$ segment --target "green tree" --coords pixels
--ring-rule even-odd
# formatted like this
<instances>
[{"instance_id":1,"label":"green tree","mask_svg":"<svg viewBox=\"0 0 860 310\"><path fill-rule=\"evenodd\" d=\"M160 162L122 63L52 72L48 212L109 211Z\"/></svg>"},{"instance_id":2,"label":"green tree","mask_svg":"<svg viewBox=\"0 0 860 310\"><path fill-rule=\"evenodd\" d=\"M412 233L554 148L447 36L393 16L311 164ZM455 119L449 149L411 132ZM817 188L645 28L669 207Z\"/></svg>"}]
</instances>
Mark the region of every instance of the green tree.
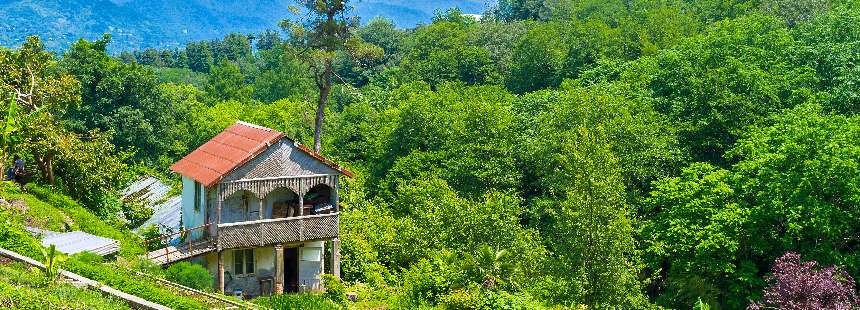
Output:
<instances>
[{"instance_id":1,"label":"green tree","mask_svg":"<svg viewBox=\"0 0 860 310\"><path fill-rule=\"evenodd\" d=\"M613 153L606 130L600 124L589 127L581 125L560 140L546 140L559 148L558 153L543 155L541 176L547 184L547 194L532 206L534 216L540 220L542 235L552 256L548 261L547 270L556 281L555 287L545 297L558 302L574 302L597 308L625 307L638 308L647 303L636 275L640 269L638 258L635 254L633 227L630 210L625 200L624 189L617 158Z\"/></svg>"},{"instance_id":2,"label":"green tree","mask_svg":"<svg viewBox=\"0 0 860 310\"><path fill-rule=\"evenodd\" d=\"M81 40L74 44L63 56L61 63L62 69L81 81L81 89L82 104L71 109L65 115L66 126L76 133L85 134L92 130L97 130L109 136L110 142L123 151L134 150L136 159L151 164L157 162L159 157L167 154L171 157L178 156L176 152L184 150L174 148L175 141L180 140L185 131L181 125L189 116L190 109L181 102L172 102L160 92L154 72L148 68L137 64L125 64L108 55L106 50L111 38L106 35L103 39L92 42Z\"/></svg>"},{"instance_id":3,"label":"green tree","mask_svg":"<svg viewBox=\"0 0 860 310\"><path fill-rule=\"evenodd\" d=\"M239 66L236 64L227 60L223 60L217 66L213 66L208 77L208 83L204 86L204 90L213 102L223 101L233 99L243 101L250 99L253 91L252 87L246 83L246 79Z\"/></svg>"},{"instance_id":4,"label":"green tree","mask_svg":"<svg viewBox=\"0 0 860 310\"><path fill-rule=\"evenodd\" d=\"M646 259L652 271L666 276L664 291L657 301L670 307L684 307L702 299L706 304L721 305L728 300L725 290L729 284L745 271L745 263L739 256L746 247L749 236L745 229L749 223L750 210L738 202L738 194L735 190L731 172L702 163L686 167L680 176L668 178L656 182L644 212L648 219L641 224L640 233ZM741 296L731 295L735 298L745 300Z\"/></svg>"},{"instance_id":5,"label":"green tree","mask_svg":"<svg viewBox=\"0 0 860 310\"><path fill-rule=\"evenodd\" d=\"M495 83L500 79L488 52L480 47L468 45L467 36L468 30L474 27L474 21L451 19L454 20L438 19L431 24L417 29L405 44L407 49L400 65L408 77L426 82L433 87L447 81L461 81L469 85Z\"/></svg>"},{"instance_id":6,"label":"green tree","mask_svg":"<svg viewBox=\"0 0 860 310\"><path fill-rule=\"evenodd\" d=\"M281 27L291 34L293 40L306 50L307 54L303 56L312 72L315 83L319 91L317 101L314 131L314 151L319 153L322 147L321 140L326 107L332 87L334 76L334 70L333 61L337 52L345 49L346 44L352 33L351 29L356 26L357 20L351 20L346 17L349 7L348 0L303 0L298 2L307 9L312 17L303 24L294 23L287 20L281 22Z\"/></svg>"},{"instance_id":7,"label":"green tree","mask_svg":"<svg viewBox=\"0 0 860 310\"><path fill-rule=\"evenodd\" d=\"M774 18L758 16L747 16L733 20L718 22L708 28L702 35L695 37L672 49L663 51L654 58L645 58L635 65L628 67L623 74L632 87L645 84L657 99L656 109L676 121L682 143L688 146L692 159L722 165L728 164L723 156L746 127L761 121L771 113L817 98L814 73L810 68L793 65L792 54L798 45L782 22Z\"/></svg>"},{"instance_id":8,"label":"green tree","mask_svg":"<svg viewBox=\"0 0 860 310\"><path fill-rule=\"evenodd\" d=\"M567 25L559 22L540 24L531 24L527 33L521 37L515 46L513 53L509 76L506 79L505 83L510 90L515 93L522 93L558 86L564 77L564 64L570 45L567 41Z\"/></svg>"}]
</instances>

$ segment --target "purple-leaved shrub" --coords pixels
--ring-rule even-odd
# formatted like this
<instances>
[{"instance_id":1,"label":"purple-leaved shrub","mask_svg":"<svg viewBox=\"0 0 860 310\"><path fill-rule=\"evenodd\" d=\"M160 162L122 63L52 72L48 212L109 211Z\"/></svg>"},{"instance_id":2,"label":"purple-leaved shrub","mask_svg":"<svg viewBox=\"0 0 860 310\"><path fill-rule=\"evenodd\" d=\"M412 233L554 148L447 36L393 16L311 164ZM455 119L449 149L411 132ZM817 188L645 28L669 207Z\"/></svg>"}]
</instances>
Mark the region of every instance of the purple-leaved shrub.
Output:
<instances>
[{"instance_id":1,"label":"purple-leaved shrub","mask_svg":"<svg viewBox=\"0 0 860 310\"><path fill-rule=\"evenodd\" d=\"M834 266L823 268L815 261L802 262L799 254L792 252L788 252L775 261L772 275L767 277L768 286L764 291L762 302L754 302L748 306L747 310L774 309L783 309L788 310L805 309L850 310L860 306L860 301L855 290L855 283L852 277L840 267Z\"/></svg>"}]
</instances>

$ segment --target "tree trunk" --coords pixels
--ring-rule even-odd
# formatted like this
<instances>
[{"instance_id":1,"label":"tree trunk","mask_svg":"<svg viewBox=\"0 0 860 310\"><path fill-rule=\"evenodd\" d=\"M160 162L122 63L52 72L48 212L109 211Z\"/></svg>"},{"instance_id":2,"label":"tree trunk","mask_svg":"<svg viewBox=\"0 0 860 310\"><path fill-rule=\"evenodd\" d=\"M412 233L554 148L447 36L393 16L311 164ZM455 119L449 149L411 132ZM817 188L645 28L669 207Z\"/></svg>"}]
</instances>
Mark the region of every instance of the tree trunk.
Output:
<instances>
[{"instance_id":1,"label":"tree trunk","mask_svg":"<svg viewBox=\"0 0 860 310\"><path fill-rule=\"evenodd\" d=\"M325 107L332 87L332 83L331 78L333 73L332 62L331 58L327 58L324 65L324 69L322 76L318 82L319 91L319 95L316 113L314 135L314 152L319 153L321 152L321 137L324 118Z\"/></svg>"},{"instance_id":2,"label":"tree trunk","mask_svg":"<svg viewBox=\"0 0 860 310\"><path fill-rule=\"evenodd\" d=\"M49 184L49 185L53 186L57 184L55 184L55 180L53 168L53 163L52 156L47 157L47 176Z\"/></svg>"},{"instance_id":3,"label":"tree trunk","mask_svg":"<svg viewBox=\"0 0 860 310\"><path fill-rule=\"evenodd\" d=\"M37 162L40 169L43 177L48 181L49 185L55 185L55 179L53 171L52 156L50 155L45 155L37 158Z\"/></svg>"}]
</instances>

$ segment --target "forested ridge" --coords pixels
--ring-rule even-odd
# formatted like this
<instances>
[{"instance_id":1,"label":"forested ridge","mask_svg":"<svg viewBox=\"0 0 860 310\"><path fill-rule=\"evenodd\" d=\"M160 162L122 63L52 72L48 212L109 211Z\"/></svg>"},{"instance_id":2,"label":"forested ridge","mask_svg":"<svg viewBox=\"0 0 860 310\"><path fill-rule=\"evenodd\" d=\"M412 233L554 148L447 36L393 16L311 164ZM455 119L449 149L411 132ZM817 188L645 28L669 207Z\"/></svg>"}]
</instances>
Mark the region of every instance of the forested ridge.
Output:
<instances>
[{"instance_id":1,"label":"forested ridge","mask_svg":"<svg viewBox=\"0 0 860 310\"><path fill-rule=\"evenodd\" d=\"M502 0L478 21L454 9L438 13L430 24L403 30L381 17L361 24L349 18L325 20L325 10L349 10L311 5L322 17L301 23L285 21L276 29L253 35L232 34L218 40L192 42L182 49L151 49L108 55L111 35L95 41L79 40L63 53L49 54L36 36L18 49L0 49L0 89L4 93L1 141L6 165L16 153L36 168L35 181L69 195L105 219L120 216L138 223L147 213L117 200L119 189L139 175L154 174L178 184L168 167L238 119L279 130L305 145L314 145L315 131L321 134L319 151L356 174L342 183L341 241L343 285L325 297L346 308L552 309L856 309L859 305L854 279L860 276L860 26L860 3L852 0L617 0ZM359 302L345 301L339 289L358 292Z\"/></svg>"}]
</instances>

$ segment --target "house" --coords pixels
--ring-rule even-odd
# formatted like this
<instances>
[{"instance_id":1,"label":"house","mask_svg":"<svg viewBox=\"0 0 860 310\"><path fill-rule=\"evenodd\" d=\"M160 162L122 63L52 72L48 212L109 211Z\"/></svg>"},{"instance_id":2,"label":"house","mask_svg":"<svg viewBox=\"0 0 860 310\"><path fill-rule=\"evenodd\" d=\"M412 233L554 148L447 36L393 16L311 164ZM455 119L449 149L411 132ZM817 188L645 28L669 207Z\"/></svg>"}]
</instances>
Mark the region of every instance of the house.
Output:
<instances>
[{"instance_id":1,"label":"house","mask_svg":"<svg viewBox=\"0 0 860 310\"><path fill-rule=\"evenodd\" d=\"M241 293L248 296L322 289L321 274L328 273L340 277L338 188L341 175L351 177L352 173L275 130L243 122L237 122L174 164L171 169L182 176L181 213L182 230L181 239L168 237L167 247L153 251L148 256L164 265L180 260L186 260L206 266L216 279L215 290L229 294Z\"/></svg>"}]
</instances>

